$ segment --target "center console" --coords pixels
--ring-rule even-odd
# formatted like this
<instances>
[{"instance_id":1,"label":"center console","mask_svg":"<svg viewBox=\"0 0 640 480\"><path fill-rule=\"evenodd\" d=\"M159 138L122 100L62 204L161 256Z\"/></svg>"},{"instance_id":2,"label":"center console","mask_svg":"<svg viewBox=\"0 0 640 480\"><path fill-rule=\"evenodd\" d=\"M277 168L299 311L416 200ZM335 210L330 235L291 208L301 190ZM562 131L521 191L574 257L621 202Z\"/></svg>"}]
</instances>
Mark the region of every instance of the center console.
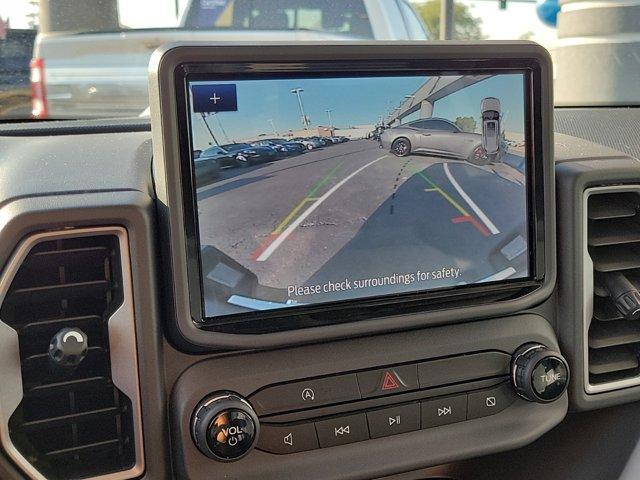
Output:
<instances>
[{"instance_id":1,"label":"center console","mask_svg":"<svg viewBox=\"0 0 640 480\"><path fill-rule=\"evenodd\" d=\"M326 478L340 475L340 459L366 466L373 471L392 471L404 462L425 466L527 444L563 420L567 407L566 386L570 376L549 324L539 315L527 314L465 324L436 327L427 330L336 342L330 345L313 345L242 355L242 367L235 356L202 361L187 369L174 387L171 401L172 423L182 475L187 478L211 478L212 473L250 478L269 478L284 470L294 477Z\"/></svg>"},{"instance_id":2,"label":"center console","mask_svg":"<svg viewBox=\"0 0 640 480\"><path fill-rule=\"evenodd\" d=\"M291 478L369 478L526 445L559 423L566 414L569 371L543 304L552 293L556 277L551 110L551 66L548 54L534 44L520 42L476 45L412 44L247 45L176 44L154 53L150 86L154 149L154 176L162 225L162 253L171 282L164 293L171 345L200 362L187 361L172 390L170 410L176 465L182 478L281 478L284 471Z\"/></svg>"}]
</instances>

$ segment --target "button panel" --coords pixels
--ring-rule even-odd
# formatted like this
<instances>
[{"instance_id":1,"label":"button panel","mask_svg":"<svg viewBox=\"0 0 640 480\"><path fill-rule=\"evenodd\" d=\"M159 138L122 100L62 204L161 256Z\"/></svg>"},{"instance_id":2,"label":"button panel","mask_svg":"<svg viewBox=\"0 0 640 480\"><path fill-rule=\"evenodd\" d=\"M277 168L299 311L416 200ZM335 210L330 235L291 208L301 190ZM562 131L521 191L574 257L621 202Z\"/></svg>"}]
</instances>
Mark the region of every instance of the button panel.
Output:
<instances>
[{"instance_id":1,"label":"button panel","mask_svg":"<svg viewBox=\"0 0 640 480\"><path fill-rule=\"evenodd\" d=\"M336 446L420 430L434 428L496 414L505 409L517 399L509 383L505 382L495 387L472 392L433 398L343 415L309 421L292 425L264 424L257 448L270 453L285 454Z\"/></svg>"},{"instance_id":2,"label":"button panel","mask_svg":"<svg viewBox=\"0 0 640 480\"><path fill-rule=\"evenodd\" d=\"M262 416L313 408L358 400L394 395L418 390L452 385L484 379L507 378L510 371L510 356L501 351L475 353L408 364L391 366L358 372L268 386L251 395L249 399L258 415Z\"/></svg>"},{"instance_id":3,"label":"button panel","mask_svg":"<svg viewBox=\"0 0 640 480\"><path fill-rule=\"evenodd\" d=\"M276 454L290 454L320 448L325 448L431 428L436 428L497 413L508 407L516 398L508 382L510 367L510 356L501 351L475 353L330 376L268 386L248 397L250 402L264 423L257 449ZM421 391L441 387L450 394L445 396L425 398L430 395ZM495 388L465 392L496 381L504 381ZM270 416L284 414L284 422L290 421L295 423L279 423ZM355 404L352 409L348 404L357 401L364 406L361 412ZM398 397L394 404L388 405L390 399ZM349 413L333 414L338 409Z\"/></svg>"}]
</instances>

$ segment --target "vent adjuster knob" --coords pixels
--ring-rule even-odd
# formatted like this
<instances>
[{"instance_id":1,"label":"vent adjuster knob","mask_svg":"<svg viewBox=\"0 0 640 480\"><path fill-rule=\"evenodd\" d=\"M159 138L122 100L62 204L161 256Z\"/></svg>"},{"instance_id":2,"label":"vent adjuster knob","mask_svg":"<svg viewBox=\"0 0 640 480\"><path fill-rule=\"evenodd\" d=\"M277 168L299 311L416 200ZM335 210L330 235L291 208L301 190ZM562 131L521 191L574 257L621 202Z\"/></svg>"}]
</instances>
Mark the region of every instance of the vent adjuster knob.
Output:
<instances>
[{"instance_id":1,"label":"vent adjuster knob","mask_svg":"<svg viewBox=\"0 0 640 480\"><path fill-rule=\"evenodd\" d=\"M81 330L77 328L63 328L54 335L51 340L49 346L49 356L55 365L67 368L73 368L78 366L84 359L88 352L88 339L86 334Z\"/></svg>"},{"instance_id":2,"label":"vent adjuster knob","mask_svg":"<svg viewBox=\"0 0 640 480\"><path fill-rule=\"evenodd\" d=\"M613 300L618 311L628 320L636 320L640 319L640 293L624 274L620 272L603 273L603 280L605 287Z\"/></svg>"}]
</instances>

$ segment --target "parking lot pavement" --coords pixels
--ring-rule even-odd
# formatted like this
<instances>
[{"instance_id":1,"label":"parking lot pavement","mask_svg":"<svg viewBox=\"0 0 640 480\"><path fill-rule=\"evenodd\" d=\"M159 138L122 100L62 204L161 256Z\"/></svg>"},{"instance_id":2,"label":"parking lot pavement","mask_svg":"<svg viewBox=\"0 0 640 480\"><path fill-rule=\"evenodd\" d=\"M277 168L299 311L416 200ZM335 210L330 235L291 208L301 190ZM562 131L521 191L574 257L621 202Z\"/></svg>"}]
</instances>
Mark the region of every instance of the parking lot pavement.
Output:
<instances>
[{"instance_id":1,"label":"parking lot pavement","mask_svg":"<svg viewBox=\"0 0 640 480\"><path fill-rule=\"evenodd\" d=\"M495 172L466 163L416 155L400 158L378 148L376 141L359 140L312 151L303 155L249 168L224 170L220 180L198 190L201 241L203 245L213 245L255 273L261 285L285 289L291 285L312 285L345 280L346 275L352 280L429 271L428 279L414 281L411 288L422 289L482 280L510 267L522 274L525 263L510 262L500 255L500 248L519 235L526 239L525 187ZM329 295L317 294L312 300L337 299L354 293L332 291ZM383 291L364 288L361 294L368 295L392 293L400 284Z\"/></svg>"}]
</instances>

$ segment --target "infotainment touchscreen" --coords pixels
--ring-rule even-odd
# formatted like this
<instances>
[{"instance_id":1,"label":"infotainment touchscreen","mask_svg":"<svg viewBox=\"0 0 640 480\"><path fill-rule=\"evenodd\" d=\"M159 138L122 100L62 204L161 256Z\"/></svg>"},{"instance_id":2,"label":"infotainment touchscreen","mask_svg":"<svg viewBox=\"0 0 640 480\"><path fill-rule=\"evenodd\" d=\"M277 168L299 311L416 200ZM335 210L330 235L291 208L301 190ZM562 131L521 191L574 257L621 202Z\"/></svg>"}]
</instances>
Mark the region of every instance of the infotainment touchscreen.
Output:
<instances>
[{"instance_id":1,"label":"infotainment touchscreen","mask_svg":"<svg viewBox=\"0 0 640 480\"><path fill-rule=\"evenodd\" d=\"M531 278L532 255L528 190L532 182L528 154L527 72L502 70L468 74L399 74L267 76L263 78L200 77L187 79L192 178L195 183L195 232L199 246L199 263L204 317L211 318L255 311L303 308L333 302L372 299L498 283L506 283Z\"/></svg>"}]
</instances>

